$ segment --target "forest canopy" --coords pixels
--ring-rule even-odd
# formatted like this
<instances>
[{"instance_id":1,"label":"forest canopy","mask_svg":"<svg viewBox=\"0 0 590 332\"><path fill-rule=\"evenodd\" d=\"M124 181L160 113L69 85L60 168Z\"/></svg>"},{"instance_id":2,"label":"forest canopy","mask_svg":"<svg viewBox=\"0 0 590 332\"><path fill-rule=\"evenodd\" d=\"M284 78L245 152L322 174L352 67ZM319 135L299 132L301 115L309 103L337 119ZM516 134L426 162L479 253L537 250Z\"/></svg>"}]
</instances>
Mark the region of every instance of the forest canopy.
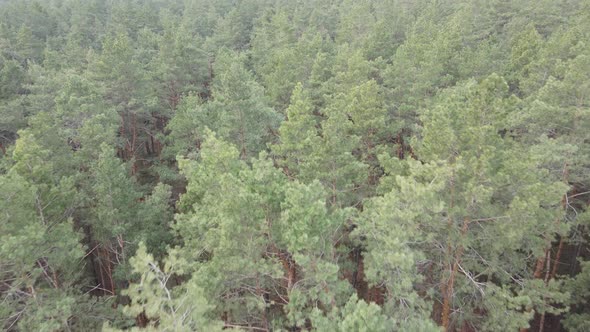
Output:
<instances>
[{"instance_id":1,"label":"forest canopy","mask_svg":"<svg viewBox=\"0 0 590 332\"><path fill-rule=\"evenodd\" d=\"M590 331L590 2L582 0L51 0L0 0L0 328L7 331L376 331Z\"/></svg>"}]
</instances>

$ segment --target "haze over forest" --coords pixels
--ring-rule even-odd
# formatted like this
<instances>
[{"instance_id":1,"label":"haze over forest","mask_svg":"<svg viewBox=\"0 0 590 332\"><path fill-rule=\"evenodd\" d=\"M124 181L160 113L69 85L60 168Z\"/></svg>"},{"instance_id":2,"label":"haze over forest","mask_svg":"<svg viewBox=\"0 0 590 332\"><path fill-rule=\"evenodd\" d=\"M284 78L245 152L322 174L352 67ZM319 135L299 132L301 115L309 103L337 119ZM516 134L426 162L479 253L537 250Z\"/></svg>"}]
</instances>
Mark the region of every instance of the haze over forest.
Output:
<instances>
[{"instance_id":1,"label":"haze over forest","mask_svg":"<svg viewBox=\"0 0 590 332\"><path fill-rule=\"evenodd\" d=\"M590 331L590 1L583 0L0 0L0 329L8 331L315 331L326 332L447 331Z\"/></svg>"}]
</instances>

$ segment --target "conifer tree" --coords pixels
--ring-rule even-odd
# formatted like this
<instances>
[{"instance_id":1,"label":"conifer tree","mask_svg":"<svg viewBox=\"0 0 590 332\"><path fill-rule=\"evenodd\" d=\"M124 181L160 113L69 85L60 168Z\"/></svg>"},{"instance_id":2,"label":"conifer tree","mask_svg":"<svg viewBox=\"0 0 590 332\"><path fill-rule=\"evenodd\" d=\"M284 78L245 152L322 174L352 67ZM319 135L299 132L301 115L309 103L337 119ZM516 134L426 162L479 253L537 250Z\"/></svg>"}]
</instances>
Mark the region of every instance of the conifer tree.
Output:
<instances>
[{"instance_id":1,"label":"conifer tree","mask_svg":"<svg viewBox=\"0 0 590 332\"><path fill-rule=\"evenodd\" d=\"M211 126L221 137L234 144L239 148L241 158L247 160L251 157L256 156L258 152L264 149L266 143L270 142L281 118L277 113L266 104L263 88L254 80L251 72L246 69L243 57L228 51L221 51L216 58L214 67L215 77L212 88L213 101L208 106L214 118Z\"/></svg>"},{"instance_id":2,"label":"conifer tree","mask_svg":"<svg viewBox=\"0 0 590 332\"><path fill-rule=\"evenodd\" d=\"M185 273L187 262L180 259L173 253L167 258L162 267L146 249L142 242L139 247L135 256L130 259L133 273L139 276L137 283L132 284L124 293L131 298L131 304L123 309L126 315L139 320L139 327L131 329L137 331L147 330L156 331L165 331L171 329L175 331L222 331L222 322L212 319L208 315L212 307L203 296L204 291L196 285L194 281L189 281L182 285L174 287L170 287L171 280L177 275ZM109 324L105 324L103 330L108 331L123 331L112 328Z\"/></svg>"},{"instance_id":3,"label":"conifer tree","mask_svg":"<svg viewBox=\"0 0 590 332\"><path fill-rule=\"evenodd\" d=\"M226 324L244 326L251 324L264 328L287 326L303 326L312 313L313 303L322 303L322 307L338 304L350 296L350 289L338 276L338 255L335 245L342 227L351 211L347 210L329 211L325 201L326 194L318 181L308 184L292 182L278 169L274 168L264 153L249 167L241 160L237 149L210 134L204 142L198 162L181 161L180 165L188 180L187 192L181 199L183 214L178 215L176 229L182 235L184 244L181 252L188 261L194 261L192 276L200 286L207 290L206 297L216 299L217 313L225 312ZM231 196L225 195L228 190L236 194Z\"/></svg>"},{"instance_id":4,"label":"conifer tree","mask_svg":"<svg viewBox=\"0 0 590 332\"><path fill-rule=\"evenodd\" d=\"M179 330L184 331L254 330L265 331L546 331L559 328L574 331L587 329L588 225L590 175L590 3L579 0L372 0L368 1L204 0L0 0L0 326L7 331Z\"/></svg>"},{"instance_id":5,"label":"conifer tree","mask_svg":"<svg viewBox=\"0 0 590 332\"><path fill-rule=\"evenodd\" d=\"M273 153L280 159L279 164L283 167L286 174L291 177L298 174L311 157L321 138L318 134L318 119L313 112L314 108L306 90L304 90L300 82L295 88L292 94L290 104L286 111L286 115L287 119L282 123L278 131L279 133L280 143L272 146Z\"/></svg>"},{"instance_id":6,"label":"conifer tree","mask_svg":"<svg viewBox=\"0 0 590 332\"><path fill-rule=\"evenodd\" d=\"M2 244L0 248L0 263L2 267L2 303L0 311L5 319L2 323L6 330L16 326L23 329L67 329L80 314L77 307L83 299L82 293L75 286L80 280L83 268L80 262L85 252L80 242L81 234L74 230L72 212L78 203L73 176L64 176L49 159L50 151L37 143L32 132L21 132L13 153L13 164L6 174L0 176L2 187L2 217L0 223L2 230Z\"/></svg>"},{"instance_id":7,"label":"conifer tree","mask_svg":"<svg viewBox=\"0 0 590 332\"><path fill-rule=\"evenodd\" d=\"M508 138L502 138L498 132L504 125L506 113L511 110L511 98L506 98L507 86L501 77L493 75L478 85L472 84L449 91L434 110L427 112L423 117L423 137L416 152L424 164L408 160L406 166L393 161L390 171L393 178L382 183L401 195L392 201L406 206L392 216L411 213L414 202L419 202L417 211L402 219L415 221L409 225L409 234L419 228L417 246L408 246L406 257L417 257L424 252L429 259L423 264L424 285L439 283L432 295L439 299L441 306L434 305L434 315L445 329L451 330L470 325L483 330L497 328L499 323L507 329L526 327L532 314L524 309L559 311L544 304L542 299L551 298L559 303L565 300L557 282L541 287L527 267L531 265L530 256L543 250L543 240L530 238L530 234L538 234L551 228L562 212L559 206L559 198L567 188L563 183L547 177L543 169L533 173L530 166L539 157L525 151ZM496 309L504 312L502 322L495 318ZM461 314L452 314L455 304L462 308ZM371 243L381 249L380 243L373 238ZM412 283L419 292L422 282ZM370 256L384 257L376 252L369 251ZM424 198L411 199L415 195L424 195ZM377 263L375 267L377 272L382 264ZM482 310L488 314L480 317ZM453 114L460 111L462 117ZM543 186L542 195L539 186Z\"/></svg>"}]
</instances>

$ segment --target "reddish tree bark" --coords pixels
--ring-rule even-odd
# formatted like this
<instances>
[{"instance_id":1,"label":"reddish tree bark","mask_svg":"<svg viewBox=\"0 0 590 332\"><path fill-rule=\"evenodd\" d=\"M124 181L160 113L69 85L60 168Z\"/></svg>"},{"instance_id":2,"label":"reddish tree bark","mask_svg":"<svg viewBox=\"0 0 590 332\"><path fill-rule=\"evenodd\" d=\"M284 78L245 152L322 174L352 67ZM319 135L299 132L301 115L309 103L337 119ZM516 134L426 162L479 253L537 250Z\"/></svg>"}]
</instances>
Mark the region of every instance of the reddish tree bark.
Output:
<instances>
[{"instance_id":1,"label":"reddish tree bark","mask_svg":"<svg viewBox=\"0 0 590 332\"><path fill-rule=\"evenodd\" d=\"M452 299L454 291L454 286L455 280L464 249L463 245L459 245L455 252L453 263L448 280L444 283L443 294L443 301L441 319L442 326L444 327L445 331L449 331L450 319L450 312L452 304ZM463 223L461 231L461 237L463 238L467 234L469 222L470 222L469 218L465 217Z\"/></svg>"}]
</instances>

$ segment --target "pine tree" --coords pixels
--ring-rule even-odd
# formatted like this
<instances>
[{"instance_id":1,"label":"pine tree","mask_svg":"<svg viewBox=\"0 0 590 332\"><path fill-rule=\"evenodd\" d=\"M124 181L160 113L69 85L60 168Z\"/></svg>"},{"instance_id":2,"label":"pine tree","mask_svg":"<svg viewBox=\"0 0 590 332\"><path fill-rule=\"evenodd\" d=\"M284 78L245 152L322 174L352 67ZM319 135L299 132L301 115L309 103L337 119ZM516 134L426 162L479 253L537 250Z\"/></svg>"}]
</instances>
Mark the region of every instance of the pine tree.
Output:
<instances>
[{"instance_id":1,"label":"pine tree","mask_svg":"<svg viewBox=\"0 0 590 332\"><path fill-rule=\"evenodd\" d=\"M174 111L181 100L187 93L191 92L203 95L207 93L205 87L210 75L209 60L208 56L200 46L204 43L194 32L190 31L186 25L178 23L179 17L168 15L162 19L165 29L162 36L158 40L158 53L150 65L150 71L155 76L150 81L157 82L155 89L163 108ZM164 114L155 114L156 118L162 123Z\"/></svg>"},{"instance_id":2,"label":"pine tree","mask_svg":"<svg viewBox=\"0 0 590 332\"><path fill-rule=\"evenodd\" d=\"M241 158L246 160L252 157L265 148L265 144L271 141L274 131L278 126L281 116L267 105L264 96L264 90L254 79L251 72L246 69L243 57L228 51L221 51L216 58L214 67L215 77L212 88L213 101L208 104L215 119L211 126L221 137L234 144L239 148Z\"/></svg>"},{"instance_id":3,"label":"pine tree","mask_svg":"<svg viewBox=\"0 0 590 332\"><path fill-rule=\"evenodd\" d=\"M166 127L168 134L165 138L166 145L163 150L161 157L170 160L175 160L176 156L181 155L187 157L199 151L205 132L205 128L209 125L215 125L215 114L210 111L210 107L206 104L197 96L193 95L189 95L181 100L173 116L170 120ZM166 178L169 176L161 174L161 177Z\"/></svg>"},{"instance_id":4,"label":"pine tree","mask_svg":"<svg viewBox=\"0 0 590 332\"><path fill-rule=\"evenodd\" d=\"M77 306L84 300L82 294L75 287L81 276L82 267L80 262L85 252L80 244L81 235L73 229L72 209L77 203L73 177L61 176L49 158L50 152L35 142L34 136L29 132L22 132L13 152L13 166L7 173L0 176L2 187L1 207L4 212L0 220L1 235L0 257L2 288L2 303L0 311L5 319L2 324L6 330L16 326L20 329L30 330L45 329L52 330L69 328L80 316Z\"/></svg>"},{"instance_id":5,"label":"pine tree","mask_svg":"<svg viewBox=\"0 0 590 332\"><path fill-rule=\"evenodd\" d=\"M555 220L561 213L558 202L566 187L558 181L547 178L544 169L532 173L531 166L539 156L528 154L508 138L502 138L499 132L505 125L506 112L511 109L511 99L506 97L507 85L499 76L493 75L479 85L471 84L447 92L433 109L423 115L423 137L416 151L422 163L407 160L406 164L384 160L391 168L393 179L382 182L387 187L392 187L396 197L391 202L405 207L390 215L398 215L405 220L416 220L407 226L409 236L419 228L419 240L409 242L422 244L407 248L409 257L418 257L415 250L429 257L423 268L424 281L404 284L419 291L423 285L440 283L431 296L440 299L441 306L434 306L434 315L445 329L452 330L465 325L485 330L503 326L508 329L527 326L532 315L524 308L549 309L539 300L552 297L557 302L565 300L554 284L542 290L527 267L531 265L529 253L538 253L543 247L542 239L531 239L529 234L538 234L552 228ZM456 305L462 308L461 315L451 315L452 308ZM501 303L503 314L496 317L493 313ZM384 246L373 238L369 243L377 248ZM383 264L377 263L369 269L378 271ZM368 251L376 257L388 257L376 252ZM484 316L477 314L482 311L490 313ZM544 186L543 194L539 193L540 186ZM384 233L384 229L373 234Z\"/></svg>"},{"instance_id":6,"label":"pine tree","mask_svg":"<svg viewBox=\"0 0 590 332\"><path fill-rule=\"evenodd\" d=\"M343 331L381 331L383 332L391 330L391 323L387 316L383 315L379 306L373 303L368 304L362 300L358 300L354 294L347 303L341 308L334 308L326 318L319 310L315 311L311 320L315 330L322 331L338 332Z\"/></svg>"},{"instance_id":7,"label":"pine tree","mask_svg":"<svg viewBox=\"0 0 590 332\"><path fill-rule=\"evenodd\" d=\"M182 260L172 253L161 266L141 243L135 256L130 259L133 273L139 275L137 283L132 284L124 293L131 298L131 304L124 308L125 314L139 321L139 328L134 328L130 330L139 331L143 330L162 331L172 330L177 331L222 331L222 322L210 318L209 313L213 308L203 296L204 292L194 281L189 281L180 286L170 287L171 280L176 276L186 273L187 262ZM118 329L114 329L106 324L102 330L109 331L123 331Z\"/></svg>"},{"instance_id":8,"label":"pine tree","mask_svg":"<svg viewBox=\"0 0 590 332\"><path fill-rule=\"evenodd\" d=\"M587 1L507 0L432 1L380 0L363 1L205 0L0 0L0 325L8 331L178 330L187 331L234 329L269 330L370 331L548 330L560 323L568 330L586 329L588 221L590 182L590 97L590 5Z\"/></svg>"},{"instance_id":9,"label":"pine tree","mask_svg":"<svg viewBox=\"0 0 590 332\"><path fill-rule=\"evenodd\" d=\"M571 300L574 306L572 312L567 314L566 318L563 322L563 326L569 331L579 331L587 329L589 326L589 314L587 309L584 305L590 295L587 286L590 281L590 263L586 262L581 262L581 270L577 276L567 281L565 287L567 291L569 291L572 297Z\"/></svg>"},{"instance_id":10,"label":"pine tree","mask_svg":"<svg viewBox=\"0 0 590 332\"><path fill-rule=\"evenodd\" d=\"M26 84L27 74L24 68L15 60L9 60L0 55L0 148L0 152L4 155L7 146L15 141L18 130L26 127L27 115L25 111L25 104L22 96L24 91L23 85Z\"/></svg>"},{"instance_id":11,"label":"pine tree","mask_svg":"<svg viewBox=\"0 0 590 332\"><path fill-rule=\"evenodd\" d=\"M273 153L279 158L279 163L284 169L285 173L289 176L296 176L300 171L302 164L306 165L306 160L310 158L319 143L321 138L318 134L318 118L313 114L314 107L307 93L300 82L295 88L292 94L290 104L286 111L287 119L280 125L279 131L280 143L272 146Z\"/></svg>"},{"instance_id":12,"label":"pine tree","mask_svg":"<svg viewBox=\"0 0 590 332\"><path fill-rule=\"evenodd\" d=\"M110 35L104 39L102 53L92 61L90 72L93 80L100 82L100 90L109 107L116 111L120 117L119 137L120 155L124 160L130 160L140 155L139 147L145 139L145 131L139 126L149 119L150 115L147 111L145 94L146 90L145 73L141 65L136 59L131 38L124 31ZM133 174L137 172L139 166L135 162L132 167Z\"/></svg>"},{"instance_id":13,"label":"pine tree","mask_svg":"<svg viewBox=\"0 0 590 332\"><path fill-rule=\"evenodd\" d=\"M348 44L355 48L359 47L355 44L362 42L374 27L375 23L374 10L373 6L371 2L366 2L360 3L352 1L345 1L339 6L340 12L340 17L339 26L336 32L336 36L338 44Z\"/></svg>"},{"instance_id":14,"label":"pine tree","mask_svg":"<svg viewBox=\"0 0 590 332\"><path fill-rule=\"evenodd\" d=\"M90 244L95 250L93 257L93 263L97 272L97 277L100 287L105 294L115 295L118 288L117 282L127 279L124 272L119 278L115 274L115 270L118 266L127 263L130 248L134 243L128 239L138 235L138 226L136 217L140 194L136 189L132 178L128 177L129 171L115 156L113 149L103 143L97 161L91 165L89 170L90 176L87 188L86 198L90 206L85 222L89 235Z\"/></svg>"},{"instance_id":15,"label":"pine tree","mask_svg":"<svg viewBox=\"0 0 590 332\"><path fill-rule=\"evenodd\" d=\"M219 300L216 304L218 313L224 312L228 326L250 324L264 328L287 326L303 326L311 313L310 303L322 303L326 306L337 304L350 297L350 289L338 276L338 252L334 249L338 236L351 210L329 211L325 201L326 193L318 181L308 184L289 182L283 172L275 168L264 152L250 167L240 160L238 150L209 134L203 145L198 162L182 160L180 166L188 181L187 193L181 199L182 214L177 216L176 230L182 235L184 245L181 250L188 261L194 261L192 276L207 292L205 297ZM244 294L237 290L250 290Z\"/></svg>"}]
</instances>

